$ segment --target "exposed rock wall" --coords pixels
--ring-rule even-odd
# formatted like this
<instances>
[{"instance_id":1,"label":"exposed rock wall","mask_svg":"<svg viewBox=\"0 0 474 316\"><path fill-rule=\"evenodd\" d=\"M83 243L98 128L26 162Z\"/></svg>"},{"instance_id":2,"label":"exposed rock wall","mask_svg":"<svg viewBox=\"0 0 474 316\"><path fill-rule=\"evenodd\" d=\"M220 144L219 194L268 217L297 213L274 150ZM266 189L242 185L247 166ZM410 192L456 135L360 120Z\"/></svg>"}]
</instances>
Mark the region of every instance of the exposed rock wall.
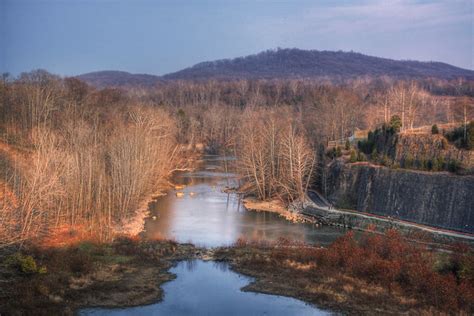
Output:
<instances>
[{"instance_id":1,"label":"exposed rock wall","mask_svg":"<svg viewBox=\"0 0 474 316\"><path fill-rule=\"evenodd\" d=\"M331 164L327 185L328 199L338 207L356 210L379 215L388 216L432 226L473 233L474 233L474 176L460 176L442 172L425 172L400 169L392 169L370 165L366 163L344 164L340 162Z\"/></svg>"}]
</instances>

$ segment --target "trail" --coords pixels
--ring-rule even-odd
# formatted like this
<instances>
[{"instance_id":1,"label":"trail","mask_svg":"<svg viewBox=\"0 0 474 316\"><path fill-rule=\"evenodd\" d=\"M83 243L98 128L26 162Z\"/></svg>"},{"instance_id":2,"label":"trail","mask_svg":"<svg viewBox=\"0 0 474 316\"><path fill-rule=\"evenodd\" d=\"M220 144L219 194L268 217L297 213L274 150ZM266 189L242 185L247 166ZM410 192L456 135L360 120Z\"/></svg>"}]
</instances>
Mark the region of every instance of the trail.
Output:
<instances>
[{"instance_id":1,"label":"trail","mask_svg":"<svg viewBox=\"0 0 474 316\"><path fill-rule=\"evenodd\" d=\"M395 218L382 216L353 210L342 210L334 208L329 202L316 191L310 190L307 195L308 199L312 202L312 205L304 209L302 213L305 215L310 216L322 217L322 219L330 222L336 217L345 216L353 216L365 219L369 219L387 223L391 225L396 225L419 230L433 234L448 237L459 239L471 242L474 242L474 234L467 233L434 227L416 223Z\"/></svg>"}]
</instances>

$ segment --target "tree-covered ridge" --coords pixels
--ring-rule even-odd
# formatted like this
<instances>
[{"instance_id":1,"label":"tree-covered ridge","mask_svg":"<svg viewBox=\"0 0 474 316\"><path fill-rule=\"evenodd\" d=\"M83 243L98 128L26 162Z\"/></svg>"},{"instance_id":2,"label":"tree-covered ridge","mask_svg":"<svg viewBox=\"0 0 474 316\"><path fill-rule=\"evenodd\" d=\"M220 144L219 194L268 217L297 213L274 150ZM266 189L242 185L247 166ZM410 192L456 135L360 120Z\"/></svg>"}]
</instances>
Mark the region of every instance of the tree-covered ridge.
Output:
<instances>
[{"instance_id":1,"label":"tree-covered ridge","mask_svg":"<svg viewBox=\"0 0 474 316\"><path fill-rule=\"evenodd\" d=\"M460 68L445 63L437 62L404 61L375 57L353 52L305 50L295 49L278 49L276 50L269 50L253 55L237 58L203 62L187 68L162 76L147 74L134 74L122 71L99 71L79 75L78 78L96 87L152 87L162 83L178 80L209 80L214 79L235 80L248 79L246 80L261 79L273 80L278 79L309 79L321 81L340 82L363 77L370 78L388 77L395 79L456 80L460 78L470 80L474 79L474 71ZM430 88L436 90L438 84L429 81ZM452 90L449 94L455 93ZM445 90L442 94L446 94Z\"/></svg>"},{"instance_id":2,"label":"tree-covered ridge","mask_svg":"<svg viewBox=\"0 0 474 316\"><path fill-rule=\"evenodd\" d=\"M463 69L439 62L402 61L370 56L354 52L305 50L297 49L279 49L265 51L258 54L235 58L200 63L180 71L162 76L166 79L208 79L212 78L231 79L263 79L284 78L288 79L305 78L319 78L342 79L364 76L388 76L396 78L422 78L431 77L443 79L452 79L460 77L474 79L474 71Z\"/></svg>"}]
</instances>

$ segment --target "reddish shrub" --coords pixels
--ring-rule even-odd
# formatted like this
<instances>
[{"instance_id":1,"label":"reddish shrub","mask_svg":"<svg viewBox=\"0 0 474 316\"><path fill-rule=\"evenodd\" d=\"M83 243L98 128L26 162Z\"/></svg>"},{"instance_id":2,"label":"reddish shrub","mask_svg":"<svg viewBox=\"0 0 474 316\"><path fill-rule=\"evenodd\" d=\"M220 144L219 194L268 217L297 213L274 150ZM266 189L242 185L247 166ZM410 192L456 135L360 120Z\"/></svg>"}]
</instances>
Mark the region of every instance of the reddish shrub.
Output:
<instances>
[{"instance_id":1,"label":"reddish shrub","mask_svg":"<svg viewBox=\"0 0 474 316\"><path fill-rule=\"evenodd\" d=\"M435 256L424 246L408 242L396 230L390 229L383 235L372 233L364 233L360 239L355 239L353 233L350 232L336 241L326 250L320 251L314 256L319 264L330 269L340 269L354 276L391 288L395 284L407 294L415 297L438 309L447 311L472 310L474 302L474 287L473 283L474 267L474 256L471 249L465 245L456 245L450 257L448 266L441 271L435 271Z\"/></svg>"},{"instance_id":2,"label":"reddish shrub","mask_svg":"<svg viewBox=\"0 0 474 316\"><path fill-rule=\"evenodd\" d=\"M236 248L250 247L257 248L262 251L251 252L242 260L250 266L264 268L271 266L277 266L287 260L295 261L303 264L316 263L310 270L296 270L292 272L318 274L330 272L338 273L342 272L389 289L396 288L402 291L405 296L416 298L420 303L434 307L438 310L455 313L462 312L474 313L474 252L465 245L454 245L452 254L448 256L446 264L440 269L435 270L435 263L439 254L432 252L425 245L408 241L396 230L391 229L382 234L368 232L356 237L352 231L338 239L326 249L284 239L280 239L274 243L250 242L244 239L239 239L235 244Z\"/></svg>"}]
</instances>

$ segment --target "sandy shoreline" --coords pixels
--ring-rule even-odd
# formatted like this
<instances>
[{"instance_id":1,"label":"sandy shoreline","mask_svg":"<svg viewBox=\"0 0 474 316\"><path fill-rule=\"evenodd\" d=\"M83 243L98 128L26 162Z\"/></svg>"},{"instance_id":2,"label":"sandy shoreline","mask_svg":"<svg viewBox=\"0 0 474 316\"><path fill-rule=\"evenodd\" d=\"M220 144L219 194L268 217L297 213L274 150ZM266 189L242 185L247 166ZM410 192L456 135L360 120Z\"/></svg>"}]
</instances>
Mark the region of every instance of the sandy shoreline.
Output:
<instances>
[{"instance_id":1,"label":"sandy shoreline","mask_svg":"<svg viewBox=\"0 0 474 316\"><path fill-rule=\"evenodd\" d=\"M243 203L246 209L250 211L259 211L270 212L275 213L289 221L297 223L300 222L305 222L309 220L297 212L293 212L280 201L278 200L261 201L251 197L243 198Z\"/></svg>"}]
</instances>

